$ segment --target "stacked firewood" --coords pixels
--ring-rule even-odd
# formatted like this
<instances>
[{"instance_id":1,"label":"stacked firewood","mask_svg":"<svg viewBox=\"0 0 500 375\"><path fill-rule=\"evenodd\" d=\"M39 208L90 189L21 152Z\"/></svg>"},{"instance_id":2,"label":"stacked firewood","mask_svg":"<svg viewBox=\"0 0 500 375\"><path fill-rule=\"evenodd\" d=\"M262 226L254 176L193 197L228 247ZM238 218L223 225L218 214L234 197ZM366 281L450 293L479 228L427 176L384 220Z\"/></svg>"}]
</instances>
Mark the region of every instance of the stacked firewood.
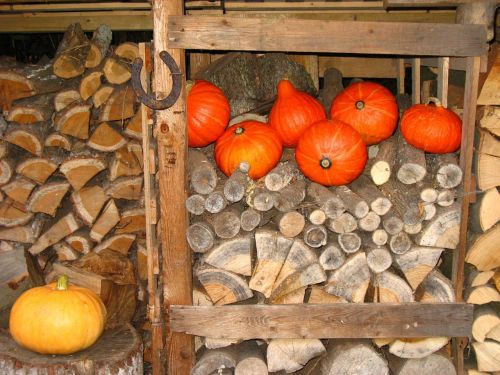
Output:
<instances>
[{"instance_id":1,"label":"stacked firewood","mask_svg":"<svg viewBox=\"0 0 500 375\"><path fill-rule=\"evenodd\" d=\"M472 365L469 374L485 374L496 373L500 371L500 310L497 305L500 300L500 253L499 249L500 233L500 196L498 189L500 182L500 111L498 96L498 81L500 74L498 67L499 58L497 55L495 66L490 72L483 87L479 100L479 104L490 104L481 108L478 112L479 127L475 171L477 179L478 195L470 216L470 241L466 261L471 266L465 271L468 271L465 296L467 302L475 304L474 319L472 330L472 346L476 363Z\"/></svg>"},{"instance_id":2,"label":"stacked firewood","mask_svg":"<svg viewBox=\"0 0 500 375\"><path fill-rule=\"evenodd\" d=\"M28 274L23 256L35 260L29 269L32 280L37 273L41 283L52 280L55 274L66 273L72 283L89 287L102 297L108 310L108 326L130 321L136 312L137 296L144 292L136 278L144 280L147 274L144 241L145 222L142 189L143 180L141 131L142 127L141 113L130 83L132 60L138 56L138 47L133 43L125 43L111 48L111 30L103 25L96 30L89 41L78 23L67 28L53 61L43 61L36 65L22 65L5 59L0 68L0 88L3 113L1 121L2 138L0 145L0 243L2 254L0 258L0 273L3 279L7 268L11 279Z\"/></svg>"},{"instance_id":3,"label":"stacked firewood","mask_svg":"<svg viewBox=\"0 0 500 375\"><path fill-rule=\"evenodd\" d=\"M325 187L305 178L297 166L292 149L285 149L279 164L264 177L255 181L248 177L248 164L243 162L230 177L223 176L213 159L213 148L190 149L188 160L190 192L185 204L191 218L186 237L195 257L195 303L202 305L222 305L236 303L288 304L293 303L360 303L452 302L455 298L452 283L438 269L441 253L455 249L459 240L460 206L457 200L462 174L456 154L427 154L407 144L399 132L379 145L370 147L370 159L362 175L348 186ZM251 352L257 373L298 371L314 358L307 367L318 366L322 374L341 374L354 360L361 361L358 373L386 374L390 365L399 375L428 363L432 368L430 373L451 374L455 372L449 360L438 351L448 343L449 337L436 337L417 340L400 339L340 341L333 340L328 344L318 339L278 339L257 345L242 343L241 353ZM218 339L206 337L199 340L200 356L194 374L210 373L223 366L237 367L248 359L237 350L238 339ZM373 345L388 351L389 365Z\"/></svg>"}]
</instances>

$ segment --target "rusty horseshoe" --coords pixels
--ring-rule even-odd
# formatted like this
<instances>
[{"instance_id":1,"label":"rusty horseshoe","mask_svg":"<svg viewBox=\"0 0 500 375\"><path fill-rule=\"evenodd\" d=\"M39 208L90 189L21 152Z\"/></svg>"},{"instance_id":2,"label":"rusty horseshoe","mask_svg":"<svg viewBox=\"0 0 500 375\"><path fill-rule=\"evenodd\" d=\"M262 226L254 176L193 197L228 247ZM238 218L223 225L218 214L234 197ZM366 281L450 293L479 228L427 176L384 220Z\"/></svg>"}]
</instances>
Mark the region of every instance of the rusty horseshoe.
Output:
<instances>
[{"instance_id":1,"label":"rusty horseshoe","mask_svg":"<svg viewBox=\"0 0 500 375\"><path fill-rule=\"evenodd\" d=\"M172 87L168 96L163 99L156 99L155 94L148 94L142 86L140 76L143 65L143 62L141 58L136 58L132 65L132 83L133 89L140 102L150 108L157 110L167 109L172 106L176 102L180 95L182 82L181 72L175 61L169 53L163 50L159 55L162 61L166 64L170 71L172 78Z\"/></svg>"}]
</instances>

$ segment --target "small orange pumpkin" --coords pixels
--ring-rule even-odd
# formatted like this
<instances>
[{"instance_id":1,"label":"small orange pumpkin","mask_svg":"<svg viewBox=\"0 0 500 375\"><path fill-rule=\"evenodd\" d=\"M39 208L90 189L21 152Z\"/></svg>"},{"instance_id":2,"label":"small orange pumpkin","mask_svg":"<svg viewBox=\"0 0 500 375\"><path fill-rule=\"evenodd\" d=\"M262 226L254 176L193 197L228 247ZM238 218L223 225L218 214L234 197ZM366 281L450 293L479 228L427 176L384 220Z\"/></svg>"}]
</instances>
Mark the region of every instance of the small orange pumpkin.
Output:
<instances>
[{"instance_id":1,"label":"small orange pumpkin","mask_svg":"<svg viewBox=\"0 0 500 375\"><path fill-rule=\"evenodd\" d=\"M342 121L351 126L359 132L364 142L368 145L377 144L391 136L396 128L399 114L397 104L395 98L389 90L383 86L377 83L364 81L352 84L336 96L332 103L330 110L330 115L331 119Z\"/></svg>"},{"instance_id":2,"label":"small orange pumpkin","mask_svg":"<svg viewBox=\"0 0 500 375\"><path fill-rule=\"evenodd\" d=\"M295 88L290 81L284 79L279 82L278 87L278 94L269 115L269 124L277 133L285 147L295 147L302 133L315 122L326 118L326 114L324 109L320 102L310 95Z\"/></svg>"},{"instance_id":3,"label":"small orange pumpkin","mask_svg":"<svg viewBox=\"0 0 500 375\"><path fill-rule=\"evenodd\" d=\"M296 160L299 167L303 174L311 180L326 186L339 185L344 185L350 183L362 173L367 161L367 151L366 146L358 132L348 125L340 121L332 120L323 120L314 124L304 132L298 143L296 150Z\"/></svg>"},{"instance_id":4,"label":"small orange pumpkin","mask_svg":"<svg viewBox=\"0 0 500 375\"><path fill-rule=\"evenodd\" d=\"M414 105L404 112L401 121L401 132L403 136L410 145L430 153L448 153L456 151L460 147L461 141L462 122L459 116L452 111L442 106L440 101L436 98L429 98L428 104L418 104Z\"/></svg>"},{"instance_id":5,"label":"small orange pumpkin","mask_svg":"<svg viewBox=\"0 0 500 375\"><path fill-rule=\"evenodd\" d=\"M106 309L99 296L90 290L85 288L69 285L67 276L62 275L57 282L27 290L17 299L12 308L9 323L11 335L18 344L30 350L43 354L70 354L91 347L103 332L106 320Z\"/></svg>"},{"instance_id":6,"label":"small orange pumpkin","mask_svg":"<svg viewBox=\"0 0 500 375\"><path fill-rule=\"evenodd\" d=\"M250 165L249 176L253 179L258 179L268 173L278 162L282 154L282 144L276 132L271 128L267 124L255 121L243 121L228 128L224 133L217 141L215 147L215 161L225 175L230 176L241 162L246 162Z\"/></svg>"},{"instance_id":7,"label":"small orange pumpkin","mask_svg":"<svg viewBox=\"0 0 500 375\"><path fill-rule=\"evenodd\" d=\"M202 80L196 80L194 84L189 91L186 99L188 132L188 145L191 147L204 147L213 142L223 133L228 124L230 116L230 105L223 91L212 83Z\"/></svg>"}]
</instances>

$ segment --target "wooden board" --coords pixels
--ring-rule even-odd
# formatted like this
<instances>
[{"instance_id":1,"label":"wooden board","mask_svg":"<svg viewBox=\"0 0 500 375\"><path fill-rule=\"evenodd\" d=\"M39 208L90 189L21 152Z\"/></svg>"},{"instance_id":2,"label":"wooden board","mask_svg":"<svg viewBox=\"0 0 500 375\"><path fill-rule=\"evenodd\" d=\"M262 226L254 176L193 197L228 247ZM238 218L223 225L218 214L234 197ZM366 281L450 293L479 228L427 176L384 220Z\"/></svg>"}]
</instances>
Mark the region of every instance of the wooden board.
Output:
<instances>
[{"instance_id":1,"label":"wooden board","mask_svg":"<svg viewBox=\"0 0 500 375\"><path fill-rule=\"evenodd\" d=\"M168 20L168 47L173 48L219 50L244 50L312 52L386 54L460 56L471 56L480 55L486 52L486 32L483 26L475 25L458 25L402 23L331 21L281 19L277 20L258 18L253 19L210 16L201 17L185 16L170 16ZM318 33L311 33L310 30L322 30Z\"/></svg>"},{"instance_id":2,"label":"wooden board","mask_svg":"<svg viewBox=\"0 0 500 375\"><path fill-rule=\"evenodd\" d=\"M383 0L385 8L398 7L419 7L423 8L432 7L454 7L466 3L471 3L477 0Z\"/></svg>"},{"instance_id":3,"label":"wooden board","mask_svg":"<svg viewBox=\"0 0 500 375\"><path fill-rule=\"evenodd\" d=\"M237 338L241 339L268 338L379 338L400 337L469 336L471 331L473 305L457 303L379 304L360 303L356 304L306 305L268 305L194 306L171 306L169 313L171 330L175 332L186 332L190 334L218 338Z\"/></svg>"}]
</instances>

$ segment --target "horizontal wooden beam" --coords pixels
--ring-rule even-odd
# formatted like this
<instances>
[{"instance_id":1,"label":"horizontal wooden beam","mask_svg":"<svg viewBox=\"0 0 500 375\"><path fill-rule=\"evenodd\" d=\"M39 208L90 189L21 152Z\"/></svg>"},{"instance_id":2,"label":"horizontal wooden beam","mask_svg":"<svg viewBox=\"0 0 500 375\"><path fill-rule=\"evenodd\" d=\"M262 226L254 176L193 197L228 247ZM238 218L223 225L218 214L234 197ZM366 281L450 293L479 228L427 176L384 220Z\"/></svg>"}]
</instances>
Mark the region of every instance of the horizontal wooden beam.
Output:
<instances>
[{"instance_id":1,"label":"horizontal wooden beam","mask_svg":"<svg viewBox=\"0 0 500 375\"><path fill-rule=\"evenodd\" d=\"M175 332L183 332L193 335L217 338L259 339L278 338L353 338L432 337L436 336L457 337L468 337L471 333L473 305L458 303L443 303L429 304L421 303L399 304L357 304L348 304L311 305L307 304L293 305L238 305L216 306L171 306L168 316L170 317L170 329Z\"/></svg>"},{"instance_id":2,"label":"horizontal wooden beam","mask_svg":"<svg viewBox=\"0 0 500 375\"><path fill-rule=\"evenodd\" d=\"M169 48L220 50L273 51L296 52L329 53L383 54L437 56L472 56L481 55L487 51L486 30L483 26L473 25L429 24L386 22L329 21L255 18L251 19L222 16L171 16L168 20L168 34Z\"/></svg>"},{"instance_id":3,"label":"horizontal wooden beam","mask_svg":"<svg viewBox=\"0 0 500 375\"><path fill-rule=\"evenodd\" d=\"M437 7L455 7L461 4L467 3L471 3L478 0L384 0L384 5L386 8L395 7L420 7L424 8Z\"/></svg>"},{"instance_id":4,"label":"horizontal wooden beam","mask_svg":"<svg viewBox=\"0 0 500 375\"><path fill-rule=\"evenodd\" d=\"M67 12L74 11L113 10L151 10L151 4L147 2L132 2L128 3L120 2L85 2L83 3L48 3L26 4L4 4L0 3L0 11L5 12L59 12L63 11Z\"/></svg>"},{"instance_id":5,"label":"horizontal wooden beam","mask_svg":"<svg viewBox=\"0 0 500 375\"><path fill-rule=\"evenodd\" d=\"M324 9L339 10L377 10L384 9L383 1L351 1L335 2L322 0L310 1L296 1L292 2L282 1L254 1L250 2L233 0L226 0L224 3L224 9L229 11L242 10L240 11L261 10L266 10L270 11L275 10L289 9L300 10ZM188 6L190 2L186 2L186 6Z\"/></svg>"}]
</instances>

